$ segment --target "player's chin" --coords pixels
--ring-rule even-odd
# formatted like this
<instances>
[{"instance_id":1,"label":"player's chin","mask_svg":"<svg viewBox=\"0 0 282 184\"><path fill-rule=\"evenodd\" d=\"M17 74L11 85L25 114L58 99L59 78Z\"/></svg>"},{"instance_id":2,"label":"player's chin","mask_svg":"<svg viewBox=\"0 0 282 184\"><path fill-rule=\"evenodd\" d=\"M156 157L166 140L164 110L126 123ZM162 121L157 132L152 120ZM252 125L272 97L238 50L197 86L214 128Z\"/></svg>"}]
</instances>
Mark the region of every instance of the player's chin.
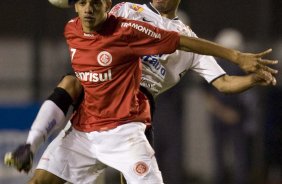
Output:
<instances>
[{"instance_id":1,"label":"player's chin","mask_svg":"<svg viewBox=\"0 0 282 184\"><path fill-rule=\"evenodd\" d=\"M84 17L83 21L84 25L88 25L86 26L91 27L95 26L95 21L96 23L95 19L85 19Z\"/></svg>"}]
</instances>

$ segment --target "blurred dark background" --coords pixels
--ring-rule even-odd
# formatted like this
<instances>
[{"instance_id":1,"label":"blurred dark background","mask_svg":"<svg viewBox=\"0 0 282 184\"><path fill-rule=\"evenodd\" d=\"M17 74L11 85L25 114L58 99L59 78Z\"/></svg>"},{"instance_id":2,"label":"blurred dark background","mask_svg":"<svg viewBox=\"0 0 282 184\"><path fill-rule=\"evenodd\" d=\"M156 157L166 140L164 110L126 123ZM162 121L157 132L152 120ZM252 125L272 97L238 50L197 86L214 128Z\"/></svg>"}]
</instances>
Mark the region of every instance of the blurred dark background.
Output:
<instances>
[{"instance_id":1,"label":"blurred dark background","mask_svg":"<svg viewBox=\"0 0 282 184\"><path fill-rule=\"evenodd\" d=\"M75 15L72 9L62 9L54 7L46 0L16 0L14 1L0 1L1 28L0 34L0 149L1 158L6 151L25 141L26 134L43 100L48 96L64 74L70 69L69 55L63 36L64 24ZM158 106L155 119L156 141L156 153L166 183L171 184L194 183L216 183L216 156L213 132L211 125L212 119L207 107L211 103L207 98L207 90L202 79L188 72L179 85L160 96L157 100ZM267 57L282 60L282 0L199 0L195 1L189 0L181 0L180 11L186 13L187 23L199 37L214 41L222 29L230 28L238 30L244 39L244 51L253 52L259 52L268 48L273 48L273 52ZM247 183L260 184L282 184L282 158L282 132L281 128L282 114L282 92L281 88L282 82L279 73L277 86L268 88L256 87L241 100L248 103L246 109L256 109L251 113L252 123L246 125L243 131L247 133L246 148L241 147L236 149L246 149L247 158L246 163L248 172L246 170ZM235 169L236 157L232 151L233 148L227 148L223 157L227 162L223 169L224 177L223 183L240 184L236 179ZM10 179L26 177L22 174L18 174L9 170L0 163L0 183L21 183ZM149 2L144 0L130 1L141 4ZM114 4L122 1L112 0ZM276 68L281 70L281 63ZM235 141L239 138L235 136Z\"/></svg>"},{"instance_id":2,"label":"blurred dark background","mask_svg":"<svg viewBox=\"0 0 282 184\"><path fill-rule=\"evenodd\" d=\"M276 39L282 35L282 27L281 16L282 2L279 0L250 0L246 1L242 0L231 0L227 1L219 0L209 0L211 1L199 0L195 1L189 0L181 1L180 9L186 12L189 16L191 20L193 30L202 37L209 37L213 38L217 33L220 30L227 27L233 27L238 29L243 33L246 38L259 40L270 39ZM35 36L46 37L51 39L55 39L62 36L62 30L65 23L71 16L73 13L72 9L67 10L63 9L55 8L46 1L33 1L29 0L25 1L16 0L8 3L1 1L2 27L1 32L1 36L25 37L32 38ZM149 1L144 0L133 0L131 2L139 3L141 4ZM113 1L114 4L123 1Z\"/></svg>"}]
</instances>

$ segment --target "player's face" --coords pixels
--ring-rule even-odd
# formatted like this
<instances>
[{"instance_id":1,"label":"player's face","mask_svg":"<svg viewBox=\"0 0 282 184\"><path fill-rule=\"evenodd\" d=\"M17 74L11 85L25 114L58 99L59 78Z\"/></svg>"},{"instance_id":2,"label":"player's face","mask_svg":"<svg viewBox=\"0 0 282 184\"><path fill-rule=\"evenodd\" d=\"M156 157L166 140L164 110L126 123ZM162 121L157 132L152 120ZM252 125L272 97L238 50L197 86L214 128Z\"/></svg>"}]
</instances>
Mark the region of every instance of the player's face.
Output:
<instances>
[{"instance_id":1,"label":"player's face","mask_svg":"<svg viewBox=\"0 0 282 184\"><path fill-rule=\"evenodd\" d=\"M107 12L111 5L109 0L78 0L75 5L75 9L78 14L79 18L81 19L83 30L84 32L89 33L99 29L99 26L105 21L107 16Z\"/></svg>"},{"instance_id":2,"label":"player's face","mask_svg":"<svg viewBox=\"0 0 282 184\"><path fill-rule=\"evenodd\" d=\"M178 8L179 4L181 0L152 0L152 3L155 8L161 13L163 13L167 14L171 12L175 12Z\"/></svg>"}]
</instances>

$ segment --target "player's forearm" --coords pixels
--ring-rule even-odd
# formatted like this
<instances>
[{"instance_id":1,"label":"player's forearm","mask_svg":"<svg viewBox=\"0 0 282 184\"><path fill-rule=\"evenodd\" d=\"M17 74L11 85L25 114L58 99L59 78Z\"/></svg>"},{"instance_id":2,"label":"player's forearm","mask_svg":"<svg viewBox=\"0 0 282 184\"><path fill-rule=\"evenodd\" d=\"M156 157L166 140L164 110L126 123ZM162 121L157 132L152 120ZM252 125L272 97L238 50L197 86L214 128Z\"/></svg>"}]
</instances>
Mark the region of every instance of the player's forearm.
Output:
<instances>
[{"instance_id":1,"label":"player's forearm","mask_svg":"<svg viewBox=\"0 0 282 184\"><path fill-rule=\"evenodd\" d=\"M220 92L229 94L234 93L239 93L247 90L252 87L256 85L256 80L255 82L254 77L251 73L250 75L242 76L230 76L226 75L220 78L212 83L214 87L216 87Z\"/></svg>"},{"instance_id":2,"label":"player's forearm","mask_svg":"<svg viewBox=\"0 0 282 184\"><path fill-rule=\"evenodd\" d=\"M204 55L210 55L212 56L221 58L232 61L235 64L240 64L238 63L237 63L237 59L238 55L240 52L235 50L223 47L215 43L204 39L192 37L182 36L180 36L180 42L179 49L182 50L196 53Z\"/></svg>"},{"instance_id":3,"label":"player's forearm","mask_svg":"<svg viewBox=\"0 0 282 184\"><path fill-rule=\"evenodd\" d=\"M28 135L27 141L26 143L31 145L31 149L33 153L35 153L39 147L48 137L50 135L57 129L61 129L65 126L68 119L70 117L69 114L72 114L73 110L72 103L72 99L71 97L64 89L60 88L55 88L54 92L51 95L42 105L33 123L30 131Z\"/></svg>"},{"instance_id":4,"label":"player's forearm","mask_svg":"<svg viewBox=\"0 0 282 184\"><path fill-rule=\"evenodd\" d=\"M60 126L64 126L65 119L65 115L64 114L56 104L49 100L46 100L41 107L36 118L33 123L28 135L27 141L26 143L31 145L31 149L34 154L39 147L48 137L52 132Z\"/></svg>"}]
</instances>

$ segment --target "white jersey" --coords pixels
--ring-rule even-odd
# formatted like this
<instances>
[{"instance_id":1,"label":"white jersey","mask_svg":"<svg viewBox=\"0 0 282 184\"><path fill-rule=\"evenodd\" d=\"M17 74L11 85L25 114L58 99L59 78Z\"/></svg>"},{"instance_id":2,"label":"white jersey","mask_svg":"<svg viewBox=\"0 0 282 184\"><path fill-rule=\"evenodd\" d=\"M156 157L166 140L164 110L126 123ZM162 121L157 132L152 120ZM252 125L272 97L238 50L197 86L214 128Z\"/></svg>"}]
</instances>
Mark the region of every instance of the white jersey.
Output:
<instances>
[{"instance_id":1,"label":"white jersey","mask_svg":"<svg viewBox=\"0 0 282 184\"><path fill-rule=\"evenodd\" d=\"M150 56L145 56L142 58L143 68L141 83L141 86L145 87L151 92L154 97L172 87L178 83L183 76L189 69L195 72L204 78L208 82L212 81L220 76L225 74L224 70L219 66L213 57L201 55L189 52L181 51L178 50L174 53L169 55L165 54L156 55ZM142 5L128 2L124 2L118 4L113 7L110 13L114 14L115 16L119 16L124 17L130 19L142 21L149 23L157 27L167 30L176 31L184 35L192 37L197 37L195 33L177 17L173 19L169 19L161 16L160 14L150 3Z\"/></svg>"}]
</instances>

